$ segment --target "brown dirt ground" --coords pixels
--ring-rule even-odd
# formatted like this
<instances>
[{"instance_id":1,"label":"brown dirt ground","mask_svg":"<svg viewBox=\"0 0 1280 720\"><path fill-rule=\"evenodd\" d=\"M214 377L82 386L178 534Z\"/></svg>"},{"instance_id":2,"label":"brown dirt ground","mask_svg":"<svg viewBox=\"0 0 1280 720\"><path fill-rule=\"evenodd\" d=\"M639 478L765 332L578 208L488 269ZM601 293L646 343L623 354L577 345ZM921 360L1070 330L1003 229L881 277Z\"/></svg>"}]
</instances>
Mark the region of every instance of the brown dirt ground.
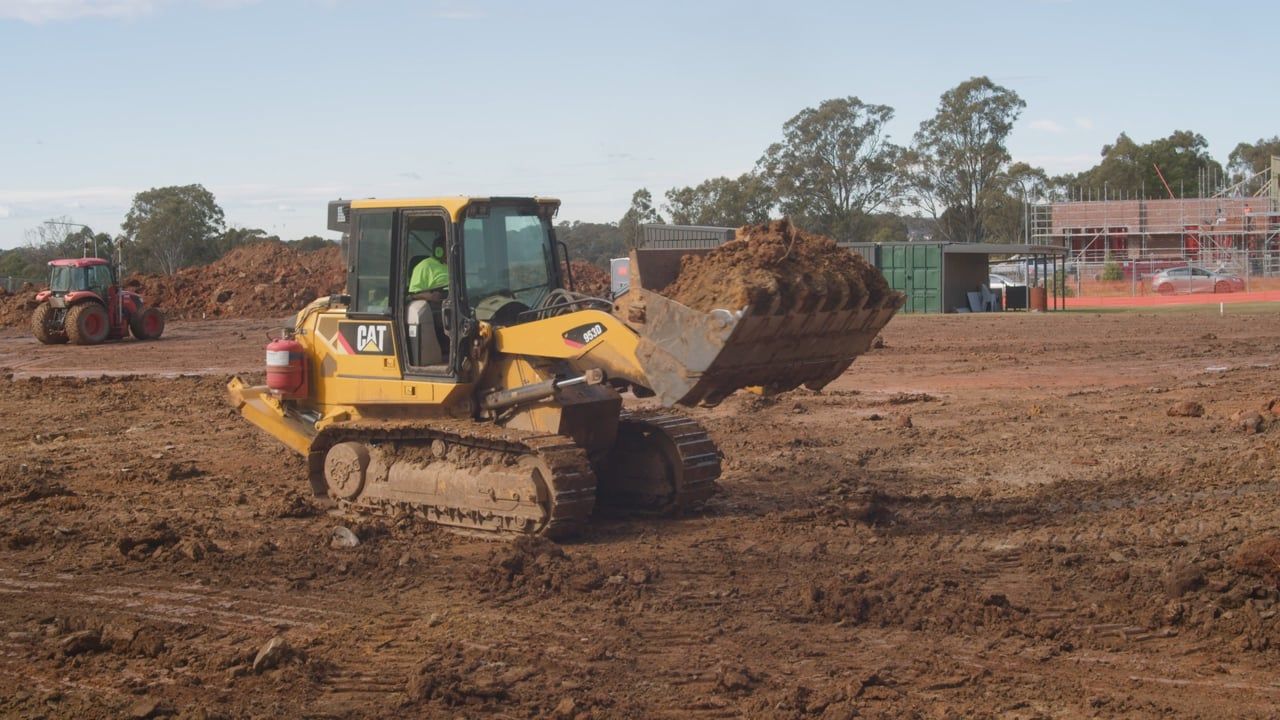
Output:
<instances>
[{"instance_id":1,"label":"brown dirt ground","mask_svg":"<svg viewBox=\"0 0 1280 720\"><path fill-rule=\"evenodd\" d=\"M0 716L61 718L176 717L817 717L1272 717L1280 694L1277 556L1280 424L1266 407L1275 390L1280 314L1221 316L1189 313L898 317L882 333L887 346L863 357L829 389L764 399L740 393L713 410L695 410L726 453L722 490L705 511L685 518L599 518L576 542L500 544L446 533L410 522L329 516L307 501L302 461L231 413L221 391L227 373L259 370L263 322L174 323L168 340L86 348L38 347L19 330L0 330L0 449ZM342 524L363 540L353 549L331 548L330 533ZM1240 411L1264 412L1262 433L1240 431ZM1205 406L1201 417L1170 417L1166 410L1185 400ZM253 668L260 649L277 635L286 643Z\"/></svg>"},{"instance_id":2,"label":"brown dirt ground","mask_svg":"<svg viewBox=\"0 0 1280 720\"><path fill-rule=\"evenodd\" d=\"M782 308L820 309L825 310L855 307L865 299L871 304L878 303L890 290L881 273L858 255L838 247L833 239L805 232L784 219L739 228L735 239L704 255L688 255L682 258L680 272L675 281L660 292L666 296L692 308L709 311L727 306L731 309L750 307L760 312L773 312L774 302L780 302Z\"/></svg>"}]
</instances>

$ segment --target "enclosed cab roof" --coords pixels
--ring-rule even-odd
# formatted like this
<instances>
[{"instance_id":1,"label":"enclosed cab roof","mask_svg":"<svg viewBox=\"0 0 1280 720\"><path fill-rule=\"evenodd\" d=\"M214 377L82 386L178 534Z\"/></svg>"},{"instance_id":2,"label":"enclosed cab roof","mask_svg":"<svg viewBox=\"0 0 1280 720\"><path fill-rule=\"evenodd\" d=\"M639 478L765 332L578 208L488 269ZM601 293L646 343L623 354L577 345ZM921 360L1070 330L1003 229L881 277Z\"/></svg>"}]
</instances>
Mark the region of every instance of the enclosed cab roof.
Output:
<instances>
[{"instance_id":1,"label":"enclosed cab roof","mask_svg":"<svg viewBox=\"0 0 1280 720\"><path fill-rule=\"evenodd\" d=\"M560 204L559 199L546 197L504 197L449 196L443 197L408 198L392 198L384 199L372 198L353 200L338 200L329 202L328 225L330 230L342 232L348 231L349 210L372 209L406 209L432 207L444 208L454 222L461 222L464 209L473 204L521 202L533 202L550 209L548 215L553 217Z\"/></svg>"},{"instance_id":2,"label":"enclosed cab roof","mask_svg":"<svg viewBox=\"0 0 1280 720\"><path fill-rule=\"evenodd\" d=\"M49 266L62 266L79 268L104 265L110 264L106 259L92 257L90 258L81 258L59 259L53 260L48 263Z\"/></svg>"}]
</instances>

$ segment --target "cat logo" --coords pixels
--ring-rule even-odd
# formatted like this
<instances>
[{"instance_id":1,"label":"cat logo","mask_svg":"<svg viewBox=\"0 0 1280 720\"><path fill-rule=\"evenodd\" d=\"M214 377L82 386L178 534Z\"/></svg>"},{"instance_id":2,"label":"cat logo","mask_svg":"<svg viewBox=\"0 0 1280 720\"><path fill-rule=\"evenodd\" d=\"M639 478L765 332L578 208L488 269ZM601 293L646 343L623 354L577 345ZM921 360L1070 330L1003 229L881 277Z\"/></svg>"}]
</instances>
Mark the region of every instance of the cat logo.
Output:
<instances>
[{"instance_id":1,"label":"cat logo","mask_svg":"<svg viewBox=\"0 0 1280 720\"><path fill-rule=\"evenodd\" d=\"M389 332L389 323L366 323L344 322L339 325L338 343L348 354L369 355L392 355L392 347Z\"/></svg>"}]
</instances>

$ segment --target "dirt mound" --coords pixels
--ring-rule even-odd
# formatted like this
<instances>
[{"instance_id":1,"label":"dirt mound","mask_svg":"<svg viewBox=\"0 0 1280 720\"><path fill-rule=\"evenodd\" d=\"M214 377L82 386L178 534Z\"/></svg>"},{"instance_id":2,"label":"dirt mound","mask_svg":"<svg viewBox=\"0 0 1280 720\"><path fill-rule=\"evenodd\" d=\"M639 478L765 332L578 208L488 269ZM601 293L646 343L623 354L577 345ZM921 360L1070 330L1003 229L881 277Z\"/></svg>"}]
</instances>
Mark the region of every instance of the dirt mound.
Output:
<instances>
[{"instance_id":1,"label":"dirt mound","mask_svg":"<svg viewBox=\"0 0 1280 720\"><path fill-rule=\"evenodd\" d=\"M1003 594L978 591L953 580L910 576L894 572L877 578L865 571L830 581L812 583L802 589L799 610L802 615L852 624L885 627L901 627L916 631L933 629L954 632L970 632L977 628L1007 625L1027 617L1029 610L1013 605Z\"/></svg>"},{"instance_id":2,"label":"dirt mound","mask_svg":"<svg viewBox=\"0 0 1280 720\"><path fill-rule=\"evenodd\" d=\"M594 559L588 556L571 556L553 542L539 537L521 537L500 551L495 551L486 565L489 571L483 583L487 589L495 591L520 591L534 594L557 593L569 590L581 592L590 592L603 586L606 576Z\"/></svg>"},{"instance_id":3,"label":"dirt mound","mask_svg":"<svg viewBox=\"0 0 1280 720\"><path fill-rule=\"evenodd\" d=\"M579 554L571 555L554 542L540 537L521 537L500 550L493 551L484 566L489 570L478 579L479 589L490 594L513 595L544 595L582 593L591 593L604 589L619 591L626 589L635 590L652 582L659 575L656 568L643 566L603 568L592 555Z\"/></svg>"},{"instance_id":4,"label":"dirt mound","mask_svg":"<svg viewBox=\"0 0 1280 720\"><path fill-rule=\"evenodd\" d=\"M35 294L41 289L29 283L26 283L15 292L9 293L0 287L0 326L7 327L24 327L29 324L32 311L36 307Z\"/></svg>"},{"instance_id":5,"label":"dirt mound","mask_svg":"<svg viewBox=\"0 0 1280 720\"><path fill-rule=\"evenodd\" d=\"M1241 547L1232 560L1232 564L1238 571L1261 577L1276 587L1280 589L1280 534L1252 539Z\"/></svg>"},{"instance_id":6,"label":"dirt mound","mask_svg":"<svg viewBox=\"0 0 1280 720\"><path fill-rule=\"evenodd\" d=\"M183 269L173 276L143 275L133 274L124 281L125 286L143 295L147 303L162 308L170 318L195 319L210 317L233 318L273 318L295 312L318 297L342 292L345 286L345 277L340 249L336 246L309 252L299 252L281 243L265 242L234 249L211 265Z\"/></svg>"},{"instance_id":7,"label":"dirt mound","mask_svg":"<svg viewBox=\"0 0 1280 720\"><path fill-rule=\"evenodd\" d=\"M736 239L704 255L689 255L683 258L679 277L661 293L694 309L708 311L718 308L751 308L765 313L771 309L776 298L780 297L782 308L797 307L803 311L855 307L865 299L870 304L877 303L891 291L880 272L855 253L837 246L833 239L804 232L785 219L739 228Z\"/></svg>"},{"instance_id":8,"label":"dirt mound","mask_svg":"<svg viewBox=\"0 0 1280 720\"><path fill-rule=\"evenodd\" d=\"M575 288L577 292L594 297L610 298L611 285L609 273L592 263L582 260L573 260L570 265Z\"/></svg>"}]
</instances>

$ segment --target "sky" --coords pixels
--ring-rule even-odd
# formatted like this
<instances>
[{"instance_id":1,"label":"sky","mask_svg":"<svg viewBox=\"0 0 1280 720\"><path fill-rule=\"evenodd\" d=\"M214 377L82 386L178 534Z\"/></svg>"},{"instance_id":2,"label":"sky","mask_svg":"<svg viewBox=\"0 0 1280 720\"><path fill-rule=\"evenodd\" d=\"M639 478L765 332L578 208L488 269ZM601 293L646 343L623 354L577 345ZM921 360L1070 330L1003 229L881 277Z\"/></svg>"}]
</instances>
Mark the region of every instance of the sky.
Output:
<instances>
[{"instance_id":1,"label":"sky","mask_svg":"<svg viewBox=\"0 0 1280 720\"><path fill-rule=\"evenodd\" d=\"M288 239L313 234L335 237L325 229L325 203L336 198L441 195L542 195L562 198L561 220L617 221L640 186L660 197L667 189L749 171L791 116L826 99L848 96L896 108L889 135L904 145L948 89L978 74L1016 91L1028 103L1008 143L1012 155L1055 174L1089 168L1122 130L1141 143L1186 128L1203 134L1221 162L1237 143L1280 134L1280 101L1275 76L1280 3L1141 2L1134 0L832 1L650 0L646 2L450 0L0 0L0 249L16 246L44 220L63 217L115 235L135 193L158 186L200 183L214 193L230 225L260 228Z\"/></svg>"}]
</instances>

